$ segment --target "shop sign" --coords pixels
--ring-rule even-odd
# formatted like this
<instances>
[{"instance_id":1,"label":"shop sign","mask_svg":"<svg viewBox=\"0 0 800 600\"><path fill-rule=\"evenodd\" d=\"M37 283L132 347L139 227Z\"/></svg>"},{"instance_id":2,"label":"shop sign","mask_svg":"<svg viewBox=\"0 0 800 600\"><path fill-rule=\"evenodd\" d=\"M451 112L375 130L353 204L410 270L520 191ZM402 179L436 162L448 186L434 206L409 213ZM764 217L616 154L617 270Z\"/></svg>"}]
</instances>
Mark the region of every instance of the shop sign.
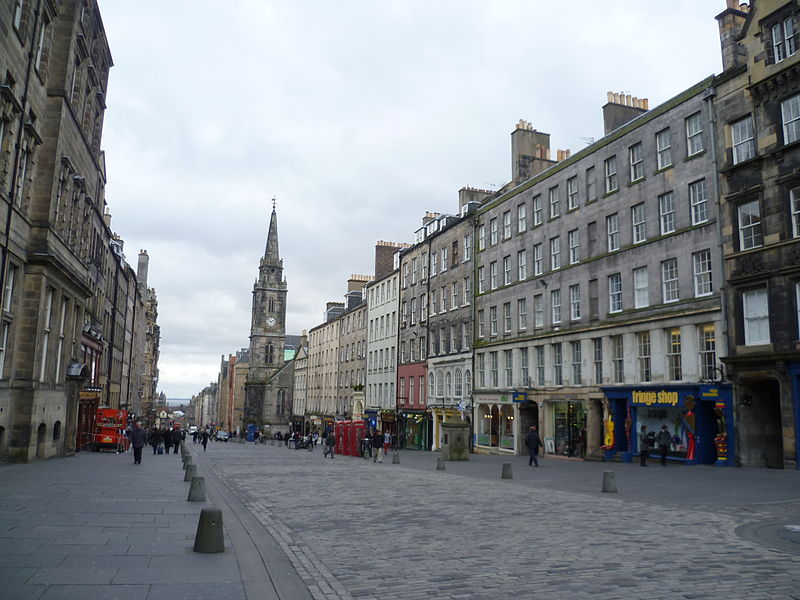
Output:
<instances>
[{"instance_id":1,"label":"shop sign","mask_svg":"<svg viewBox=\"0 0 800 600\"><path fill-rule=\"evenodd\" d=\"M719 396L719 392L718 388L709 388L701 394L703 397L712 398L718 398Z\"/></svg>"},{"instance_id":2,"label":"shop sign","mask_svg":"<svg viewBox=\"0 0 800 600\"><path fill-rule=\"evenodd\" d=\"M679 403L679 396L678 392L674 392L663 390L657 392L648 390L644 391L638 391L634 390L632 393L632 404L635 406L677 406Z\"/></svg>"},{"instance_id":3,"label":"shop sign","mask_svg":"<svg viewBox=\"0 0 800 600\"><path fill-rule=\"evenodd\" d=\"M527 393L523 391L524 392L514 392L513 395L513 402L516 403L523 403L527 401Z\"/></svg>"}]
</instances>

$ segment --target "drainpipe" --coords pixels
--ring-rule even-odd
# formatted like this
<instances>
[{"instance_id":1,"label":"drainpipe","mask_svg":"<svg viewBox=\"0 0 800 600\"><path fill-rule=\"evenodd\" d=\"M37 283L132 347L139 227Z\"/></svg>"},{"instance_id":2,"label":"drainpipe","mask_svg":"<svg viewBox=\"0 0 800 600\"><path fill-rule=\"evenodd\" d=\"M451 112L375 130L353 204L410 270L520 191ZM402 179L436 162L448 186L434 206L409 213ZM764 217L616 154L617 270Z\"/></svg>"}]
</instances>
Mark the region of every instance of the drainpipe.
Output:
<instances>
[{"instance_id":1,"label":"drainpipe","mask_svg":"<svg viewBox=\"0 0 800 600\"><path fill-rule=\"evenodd\" d=\"M715 87L711 86L703 92L703 99L706 103L708 111L708 121L711 138L710 150L714 169L714 176L711 180L712 193L717 202L717 215L715 228L719 253L720 282L721 326L723 346L727 356L729 352L728 311L727 300L727 290L725 284L725 265L723 248L722 225L719 178L720 168L717 146L716 116L714 103L717 93Z\"/></svg>"}]
</instances>

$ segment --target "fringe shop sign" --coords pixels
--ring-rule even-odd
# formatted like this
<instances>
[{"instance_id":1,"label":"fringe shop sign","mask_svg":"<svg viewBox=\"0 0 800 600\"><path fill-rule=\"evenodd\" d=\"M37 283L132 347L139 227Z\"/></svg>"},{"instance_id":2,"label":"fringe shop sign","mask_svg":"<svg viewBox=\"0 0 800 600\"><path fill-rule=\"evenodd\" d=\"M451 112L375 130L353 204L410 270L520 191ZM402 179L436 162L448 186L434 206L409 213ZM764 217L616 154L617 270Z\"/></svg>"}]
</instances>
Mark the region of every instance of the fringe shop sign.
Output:
<instances>
[{"instance_id":1,"label":"fringe shop sign","mask_svg":"<svg viewBox=\"0 0 800 600\"><path fill-rule=\"evenodd\" d=\"M679 403L679 393L676 391L668 391L664 390L658 391L638 391L634 390L632 393L632 404L639 406L677 406Z\"/></svg>"}]
</instances>

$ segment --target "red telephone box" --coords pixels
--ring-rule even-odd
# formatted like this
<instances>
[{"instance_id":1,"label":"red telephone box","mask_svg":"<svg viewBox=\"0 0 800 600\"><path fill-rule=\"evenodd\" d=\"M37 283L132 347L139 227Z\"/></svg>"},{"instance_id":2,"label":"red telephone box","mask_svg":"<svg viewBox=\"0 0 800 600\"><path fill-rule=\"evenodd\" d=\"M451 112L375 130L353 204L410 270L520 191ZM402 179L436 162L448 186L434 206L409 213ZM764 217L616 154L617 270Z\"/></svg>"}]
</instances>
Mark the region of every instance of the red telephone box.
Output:
<instances>
[{"instance_id":1,"label":"red telephone box","mask_svg":"<svg viewBox=\"0 0 800 600\"><path fill-rule=\"evenodd\" d=\"M351 456L361 456L361 443L365 433L365 424L363 420L359 420L357 421L353 421L351 426L352 430L352 452Z\"/></svg>"},{"instance_id":2,"label":"red telephone box","mask_svg":"<svg viewBox=\"0 0 800 600\"><path fill-rule=\"evenodd\" d=\"M344 437L345 432L344 421L337 421L335 424L335 435L336 439L335 444L335 454L341 455L344 453L343 450L345 446Z\"/></svg>"}]
</instances>

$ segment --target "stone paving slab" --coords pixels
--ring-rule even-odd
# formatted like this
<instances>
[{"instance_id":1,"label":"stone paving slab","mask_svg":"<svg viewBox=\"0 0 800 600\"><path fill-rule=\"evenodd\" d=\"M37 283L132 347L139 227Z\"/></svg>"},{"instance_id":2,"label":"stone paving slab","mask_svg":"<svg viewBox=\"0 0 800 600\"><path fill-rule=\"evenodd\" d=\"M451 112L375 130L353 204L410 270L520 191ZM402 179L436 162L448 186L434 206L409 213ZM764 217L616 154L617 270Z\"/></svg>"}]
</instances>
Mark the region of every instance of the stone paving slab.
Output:
<instances>
[{"instance_id":1,"label":"stone paving slab","mask_svg":"<svg viewBox=\"0 0 800 600\"><path fill-rule=\"evenodd\" d=\"M796 472L767 473L753 470L676 467L642 469L636 465L613 465L546 459L540 469L528 469L525 457L480 457L467 463L447 463L447 471L436 473L434 454L402 452L401 465L379 464L345 456L329 462L312 453L294 452L268 445L260 447L230 447L196 459L196 464L209 465L281 544L299 572L304 573L315 598L380 598L384 600L422 598L622 598L708 599L800 597L800 557L740 538L734 530L745 521L782 514L793 515L800 502L800 475ZM600 490L603 470L615 470L621 493L604 495ZM503 461L513 462L515 480L499 480Z\"/></svg>"}]
</instances>

